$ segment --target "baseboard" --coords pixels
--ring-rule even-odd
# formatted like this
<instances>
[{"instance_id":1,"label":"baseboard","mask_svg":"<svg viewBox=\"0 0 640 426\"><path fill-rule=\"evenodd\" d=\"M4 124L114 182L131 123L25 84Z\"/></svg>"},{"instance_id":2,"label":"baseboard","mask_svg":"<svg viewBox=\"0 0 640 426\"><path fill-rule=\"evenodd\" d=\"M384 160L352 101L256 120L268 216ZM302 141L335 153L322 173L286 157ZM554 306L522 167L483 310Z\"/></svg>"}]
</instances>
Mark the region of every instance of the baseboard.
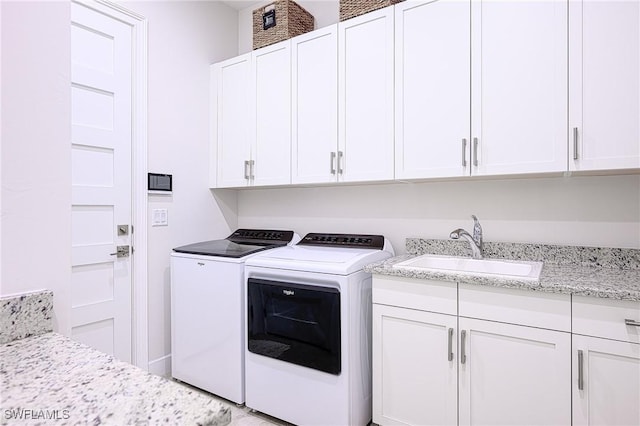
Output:
<instances>
[{"instance_id":1,"label":"baseboard","mask_svg":"<svg viewBox=\"0 0 640 426\"><path fill-rule=\"evenodd\" d=\"M169 378L171 374L171 355L167 355L160 358L150 361L148 365L148 371L153 374Z\"/></svg>"}]
</instances>

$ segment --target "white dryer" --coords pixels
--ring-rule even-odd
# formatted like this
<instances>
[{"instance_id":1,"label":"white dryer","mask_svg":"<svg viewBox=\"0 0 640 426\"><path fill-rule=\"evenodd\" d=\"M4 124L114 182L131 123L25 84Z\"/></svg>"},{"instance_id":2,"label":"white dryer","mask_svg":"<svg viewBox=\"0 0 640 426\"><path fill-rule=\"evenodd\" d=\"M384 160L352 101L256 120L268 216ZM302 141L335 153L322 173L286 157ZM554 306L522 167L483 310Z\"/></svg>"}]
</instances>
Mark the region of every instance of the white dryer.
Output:
<instances>
[{"instance_id":1,"label":"white dryer","mask_svg":"<svg viewBox=\"0 0 640 426\"><path fill-rule=\"evenodd\" d=\"M296 245L271 250L248 259L245 264L247 304L247 330L245 352L245 381L246 403L248 407L295 424L304 425L367 425L372 418L371 381L371 275L362 271L363 266L393 256L393 250L384 237L374 235L312 234L307 235Z\"/></svg>"}]
</instances>

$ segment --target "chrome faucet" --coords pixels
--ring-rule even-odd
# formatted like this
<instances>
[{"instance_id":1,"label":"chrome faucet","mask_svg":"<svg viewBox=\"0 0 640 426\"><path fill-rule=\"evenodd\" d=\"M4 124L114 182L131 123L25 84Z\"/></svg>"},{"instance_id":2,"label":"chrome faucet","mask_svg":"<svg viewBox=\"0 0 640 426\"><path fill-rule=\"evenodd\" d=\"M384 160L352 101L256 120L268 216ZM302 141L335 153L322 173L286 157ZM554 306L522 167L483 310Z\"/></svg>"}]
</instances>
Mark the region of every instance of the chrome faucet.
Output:
<instances>
[{"instance_id":1,"label":"chrome faucet","mask_svg":"<svg viewBox=\"0 0 640 426\"><path fill-rule=\"evenodd\" d=\"M450 238L458 240L461 237L467 240L470 244L472 253L472 257L475 259L483 259L483 253L482 229L478 219L475 215L472 215L474 222L473 236L469 234L466 230L459 228L455 230L450 233Z\"/></svg>"}]
</instances>

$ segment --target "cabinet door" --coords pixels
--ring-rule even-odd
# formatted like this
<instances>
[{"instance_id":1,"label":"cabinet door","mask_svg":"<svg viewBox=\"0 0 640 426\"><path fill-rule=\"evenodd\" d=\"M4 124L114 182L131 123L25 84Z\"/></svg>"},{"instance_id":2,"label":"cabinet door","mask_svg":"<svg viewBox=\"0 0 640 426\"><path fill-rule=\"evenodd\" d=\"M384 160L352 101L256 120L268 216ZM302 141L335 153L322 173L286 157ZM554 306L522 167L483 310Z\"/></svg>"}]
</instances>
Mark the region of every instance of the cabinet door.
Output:
<instances>
[{"instance_id":1,"label":"cabinet door","mask_svg":"<svg viewBox=\"0 0 640 426\"><path fill-rule=\"evenodd\" d=\"M622 426L640 424L640 345L638 344L577 335L573 335L573 378L572 382L573 392L573 425L593 425Z\"/></svg>"},{"instance_id":2,"label":"cabinet door","mask_svg":"<svg viewBox=\"0 0 640 426\"><path fill-rule=\"evenodd\" d=\"M589 1L571 0L570 5L570 51L570 121L569 134L570 158L569 165L571 170L593 170L640 168L640 1L615 1L611 0Z\"/></svg>"},{"instance_id":3,"label":"cabinet door","mask_svg":"<svg viewBox=\"0 0 640 426\"><path fill-rule=\"evenodd\" d=\"M337 178L337 169L336 164L338 139L337 124L338 91L337 74L337 24L321 29L291 39L292 62L292 183L318 183L335 182Z\"/></svg>"},{"instance_id":4,"label":"cabinet door","mask_svg":"<svg viewBox=\"0 0 640 426\"><path fill-rule=\"evenodd\" d=\"M459 391L460 403L460 425L482 424L503 425L543 425L557 424L569 425L571 421L571 335L568 333L460 317L459 321L460 349Z\"/></svg>"},{"instance_id":5,"label":"cabinet door","mask_svg":"<svg viewBox=\"0 0 640 426\"><path fill-rule=\"evenodd\" d=\"M462 176L469 174L470 98L470 1L425 0L403 2L396 5L395 14L395 117L395 176L400 179L408 178Z\"/></svg>"},{"instance_id":6,"label":"cabinet door","mask_svg":"<svg viewBox=\"0 0 640 426\"><path fill-rule=\"evenodd\" d=\"M252 156L253 166L252 177L253 185L274 185L291 183L291 92L290 41L287 40L252 52L251 68L252 72L252 93L254 101L252 106L253 118L250 122L254 126L253 131L254 142L252 148Z\"/></svg>"},{"instance_id":7,"label":"cabinet door","mask_svg":"<svg viewBox=\"0 0 640 426\"><path fill-rule=\"evenodd\" d=\"M389 306L373 304L373 422L380 425L457 425L457 352L455 336L457 317Z\"/></svg>"},{"instance_id":8,"label":"cabinet door","mask_svg":"<svg viewBox=\"0 0 640 426\"><path fill-rule=\"evenodd\" d=\"M338 43L339 47L339 154L339 180L350 182L393 179L394 175L393 89L394 83L393 6L339 23Z\"/></svg>"},{"instance_id":9,"label":"cabinet door","mask_svg":"<svg viewBox=\"0 0 640 426\"><path fill-rule=\"evenodd\" d=\"M247 54L216 64L212 65L216 89L217 144L216 151L217 155L216 164L217 187L237 187L249 185L248 170L244 163L250 160L250 135L248 123L250 119L249 96L251 54Z\"/></svg>"},{"instance_id":10,"label":"cabinet door","mask_svg":"<svg viewBox=\"0 0 640 426\"><path fill-rule=\"evenodd\" d=\"M558 0L540 1L501 1L480 0L472 2L472 149L473 175L492 175L563 171L567 170L567 2Z\"/></svg>"}]
</instances>

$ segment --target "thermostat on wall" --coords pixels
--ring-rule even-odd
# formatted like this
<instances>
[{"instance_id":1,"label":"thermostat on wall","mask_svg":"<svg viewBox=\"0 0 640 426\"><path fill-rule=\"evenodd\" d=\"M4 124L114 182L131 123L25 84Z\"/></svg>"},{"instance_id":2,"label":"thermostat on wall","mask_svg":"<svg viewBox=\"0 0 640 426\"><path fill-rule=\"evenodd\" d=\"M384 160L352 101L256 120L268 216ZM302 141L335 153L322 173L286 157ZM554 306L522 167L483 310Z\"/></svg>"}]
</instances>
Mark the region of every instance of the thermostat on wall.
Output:
<instances>
[{"instance_id":1,"label":"thermostat on wall","mask_svg":"<svg viewBox=\"0 0 640 426\"><path fill-rule=\"evenodd\" d=\"M148 192L152 194L172 194L172 175L166 174L148 173Z\"/></svg>"}]
</instances>

